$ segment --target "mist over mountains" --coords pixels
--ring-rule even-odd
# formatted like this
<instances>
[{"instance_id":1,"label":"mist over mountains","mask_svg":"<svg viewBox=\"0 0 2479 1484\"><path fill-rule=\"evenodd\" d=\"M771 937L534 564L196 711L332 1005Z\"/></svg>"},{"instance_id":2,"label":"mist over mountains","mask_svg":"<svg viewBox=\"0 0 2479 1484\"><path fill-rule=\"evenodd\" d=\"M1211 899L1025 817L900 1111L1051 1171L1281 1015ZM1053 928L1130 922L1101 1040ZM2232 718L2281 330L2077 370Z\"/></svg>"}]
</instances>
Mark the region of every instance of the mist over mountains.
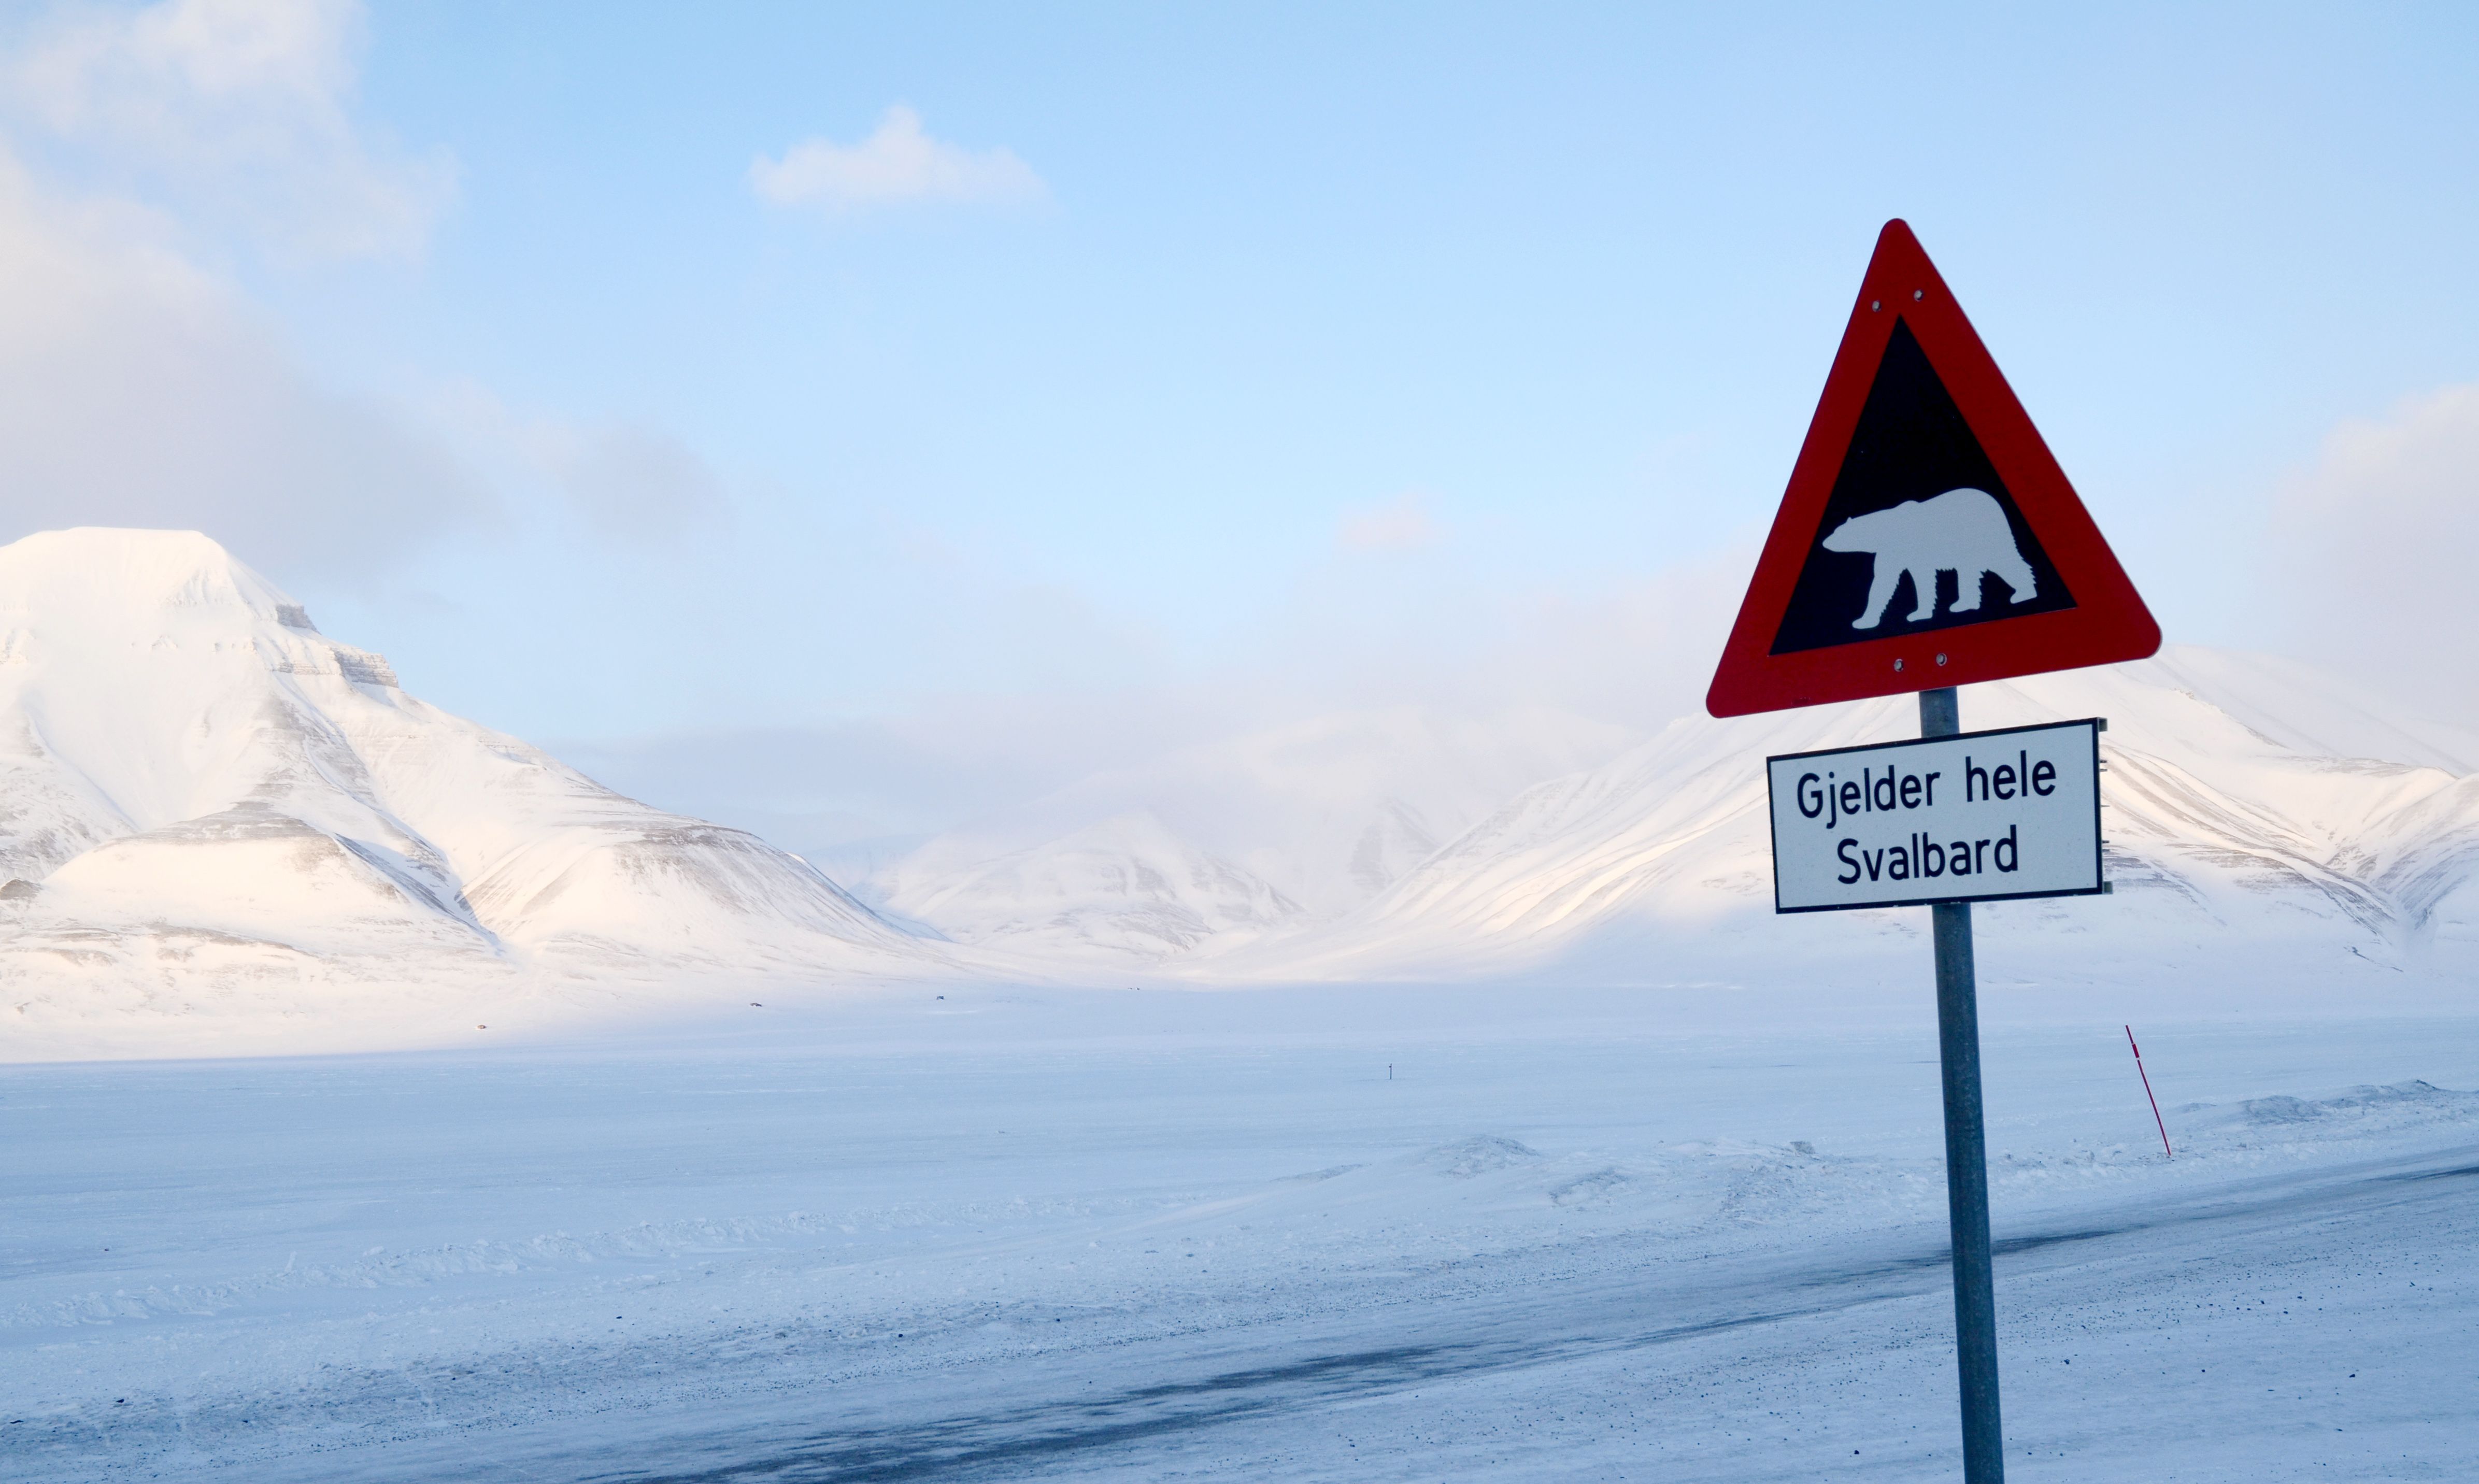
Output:
<instances>
[{"instance_id":1,"label":"mist over mountains","mask_svg":"<svg viewBox=\"0 0 2479 1484\"><path fill-rule=\"evenodd\" d=\"M999 811L843 883L753 834L630 801L536 749L406 696L384 659L321 634L299 605L201 534L81 528L31 536L0 550L0 1017L22 1055L196 1052L223 1045L419 1044L493 1022L541 1024L695 997L810 996L921 981L1198 984L1501 980L1694 987L1915 978L1922 926L1907 909L1779 919L1771 910L1761 757L1917 733L1909 698L1734 720L1684 717L1649 738L1554 710L1455 719L1406 707L1342 713L1172 753ZM2479 737L2400 717L2316 672L2253 656L2181 649L2144 663L1975 687L1962 698L1969 729L2103 715L2109 898L1982 907L1984 973L1995 987L2204 974L2308 989L2468 975L2479 962Z\"/></svg>"},{"instance_id":2,"label":"mist over mountains","mask_svg":"<svg viewBox=\"0 0 2479 1484\"><path fill-rule=\"evenodd\" d=\"M1182 959L1334 920L1363 906L1525 787L1608 760L1635 739L1623 729L1548 708L1515 709L1481 719L1453 718L1410 706L1336 713L1171 753L1143 767L1110 770L938 836L856 883L863 895L960 939L1074 962L1147 962Z\"/></svg>"},{"instance_id":3,"label":"mist over mountains","mask_svg":"<svg viewBox=\"0 0 2479 1484\"><path fill-rule=\"evenodd\" d=\"M1212 852L1163 821L1231 793L1233 766L1194 755L1149 777L1086 783L1011 817L1053 819L1061 832L1041 842L957 831L862 884L960 940L1095 962L1143 964L1212 982L1540 978L1604 985L1760 985L1784 976L1848 981L1915 975L1924 923L1912 908L1786 917L1773 913L1763 756L1917 736L1917 704L1908 696L1725 721L1689 716L1593 767L1555 769L1551 757L1588 752L1607 739L1540 714L1495 737L1496 761L1513 772L1519 737L1545 776L1411 849L1387 850L1440 808L1439 761L1455 750L1407 717L1393 725L1428 748L1410 767L1367 769L1359 791L1327 787L1256 769L1258 787L1297 808L1290 868L1321 870L1326 889L1314 905L1248 867L1261 857ZM2329 677L2278 660L2186 647L2149 661L1971 687L1963 693L1965 727L1980 729L2098 715L2110 723L2103 742L2108 898L1985 905L1979 908L1991 971L2032 983L2199 972L2299 987L2378 974L2466 973L2479 954L2479 738L2447 726L2397 720ZM1223 759L1277 753L1288 738L1368 736L1383 718L1346 717L1231 744Z\"/></svg>"}]
</instances>

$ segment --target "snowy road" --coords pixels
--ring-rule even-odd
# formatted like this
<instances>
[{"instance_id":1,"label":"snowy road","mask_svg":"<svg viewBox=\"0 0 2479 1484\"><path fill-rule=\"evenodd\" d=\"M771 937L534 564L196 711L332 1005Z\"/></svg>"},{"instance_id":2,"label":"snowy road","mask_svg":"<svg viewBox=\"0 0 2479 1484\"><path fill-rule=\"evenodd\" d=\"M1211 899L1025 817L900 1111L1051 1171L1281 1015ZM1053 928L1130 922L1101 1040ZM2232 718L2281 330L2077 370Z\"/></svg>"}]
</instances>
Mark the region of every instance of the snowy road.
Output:
<instances>
[{"instance_id":1,"label":"snowy road","mask_svg":"<svg viewBox=\"0 0 2479 1484\"><path fill-rule=\"evenodd\" d=\"M1036 996L565 1052L12 1069L0 1086L11 1143L0 1308L1 1473L31 1479L757 1481L1049 1478L1918 1478L1951 1471L1955 1432L1931 1033L1648 1020L1641 997L1470 997L1405 1031L1398 997L1154 997L1143 1010ZM2144 1035L2181 1155L2163 1162L2114 1026L2007 1024L2000 999L1988 1040L2010 1467L2018 1479L2461 1478L2479 1449L2479 1028L2465 1020L2167 1025Z\"/></svg>"},{"instance_id":2,"label":"snowy road","mask_svg":"<svg viewBox=\"0 0 2479 1484\"><path fill-rule=\"evenodd\" d=\"M1050 1382L1015 1380L995 1408L988 1375L948 1371L814 1399L808 1418L786 1422L778 1399L754 1422L668 1441L511 1457L478 1477L587 1479L654 1484L936 1479L1249 1477L1433 1478L1454 1475L1691 1479L1919 1478L1951 1467L1950 1373L1938 1354L1946 1293L1943 1251L1905 1243L1814 1258L1747 1260L1725 1271L1641 1277L1623 1242L1602 1273L1465 1273L1462 1292L1405 1296L1297 1334L1216 1333L1211 1341L1107 1339L1041 1356ZM2002 1242L2016 1477L2466 1478L2479 1439L2479 1291L2466 1259L2479 1245L2479 1144L2431 1157L2256 1183L2205 1199L2109 1213L2123 1223L2017 1236ZM411 1476L455 1466L445 1456L417 1463ZM2190 1429L2199 1421L2214 1436L2199 1457Z\"/></svg>"}]
</instances>

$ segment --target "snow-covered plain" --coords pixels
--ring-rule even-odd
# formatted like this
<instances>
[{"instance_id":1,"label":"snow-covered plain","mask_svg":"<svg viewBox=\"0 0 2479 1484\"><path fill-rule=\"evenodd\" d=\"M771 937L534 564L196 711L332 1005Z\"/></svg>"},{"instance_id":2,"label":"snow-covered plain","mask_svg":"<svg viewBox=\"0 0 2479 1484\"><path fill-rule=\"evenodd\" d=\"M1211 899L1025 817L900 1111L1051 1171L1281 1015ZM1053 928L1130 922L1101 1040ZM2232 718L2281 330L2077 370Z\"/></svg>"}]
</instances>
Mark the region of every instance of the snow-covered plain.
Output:
<instances>
[{"instance_id":1,"label":"snow-covered plain","mask_svg":"<svg viewBox=\"0 0 2479 1484\"><path fill-rule=\"evenodd\" d=\"M1932 1020L1925 984L1911 993L1559 991L1425 987L1239 991L904 990L805 1013L764 1008L589 1041L352 1058L25 1066L5 1074L7 1278L0 1296L0 1475L29 1479L1817 1478L1950 1475L1955 1452ZM1991 992L1986 1060L2010 1468L2019 1479L2461 1479L2479 1447L2479 1018L2421 995L2270 1007L2157 986L2109 996ZM2139 1029L2179 1153L2163 1160L2116 1018L2137 997L2153 1014Z\"/></svg>"}]
</instances>

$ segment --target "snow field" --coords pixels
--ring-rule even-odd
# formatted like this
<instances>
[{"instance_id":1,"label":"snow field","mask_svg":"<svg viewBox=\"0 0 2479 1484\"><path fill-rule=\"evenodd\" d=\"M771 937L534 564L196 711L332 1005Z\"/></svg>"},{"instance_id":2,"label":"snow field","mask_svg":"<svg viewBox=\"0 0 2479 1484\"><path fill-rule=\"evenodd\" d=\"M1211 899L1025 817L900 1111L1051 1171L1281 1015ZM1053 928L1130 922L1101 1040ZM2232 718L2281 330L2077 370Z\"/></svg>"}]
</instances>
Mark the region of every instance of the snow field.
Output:
<instances>
[{"instance_id":1,"label":"snow field","mask_svg":"<svg viewBox=\"0 0 2479 1484\"><path fill-rule=\"evenodd\" d=\"M819 1011L677 1022L585 1044L285 1061L21 1066L0 1075L7 1129L0 1471L12 1477L458 1478L1575 1477L1916 1477L1950 1467L1954 1433L1933 1028L1919 1002L1545 990L903 991ZM2441 1478L2479 1450L2479 1297L2467 1279L2479 1089L2479 1017L2243 1014L2222 994L2138 1028L2180 1157L2164 1162L2118 1027L2055 996L1987 995L1987 1082L2009 1427L2021 1478Z\"/></svg>"}]
</instances>

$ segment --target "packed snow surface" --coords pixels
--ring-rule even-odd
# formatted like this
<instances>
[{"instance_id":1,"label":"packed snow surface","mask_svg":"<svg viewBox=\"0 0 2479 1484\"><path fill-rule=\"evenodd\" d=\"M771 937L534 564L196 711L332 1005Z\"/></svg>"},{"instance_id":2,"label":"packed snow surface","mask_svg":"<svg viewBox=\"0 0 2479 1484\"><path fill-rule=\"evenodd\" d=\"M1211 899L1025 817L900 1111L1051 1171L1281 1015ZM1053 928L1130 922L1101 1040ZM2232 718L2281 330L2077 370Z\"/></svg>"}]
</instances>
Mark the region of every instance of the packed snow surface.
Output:
<instances>
[{"instance_id":1,"label":"packed snow surface","mask_svg":"<svg viewBox=\"0 0 2479 1484\"><path fill-rule=\"evenodd\" d=\"M762 1004L623 1037L385 1057L22 1066L0 1076L6 1265L0 1277L0 1476L30 1481L1322 1479L1921 1480L1958 1471L1932 1003L1922 951L1906 993L1376 987L1243 991L901 990L798 1011ZM2460 1480L2479 1446L2479 1016L2421 993L2262 1005L2228 992L2155 985L2108 991L1989 991L1986 1065L2008 1475L2017 1480ZM2118 1021L2142 1007L2141 1043L2177 1151L2164 1158Z\"/></svg>"}]
</instances>

